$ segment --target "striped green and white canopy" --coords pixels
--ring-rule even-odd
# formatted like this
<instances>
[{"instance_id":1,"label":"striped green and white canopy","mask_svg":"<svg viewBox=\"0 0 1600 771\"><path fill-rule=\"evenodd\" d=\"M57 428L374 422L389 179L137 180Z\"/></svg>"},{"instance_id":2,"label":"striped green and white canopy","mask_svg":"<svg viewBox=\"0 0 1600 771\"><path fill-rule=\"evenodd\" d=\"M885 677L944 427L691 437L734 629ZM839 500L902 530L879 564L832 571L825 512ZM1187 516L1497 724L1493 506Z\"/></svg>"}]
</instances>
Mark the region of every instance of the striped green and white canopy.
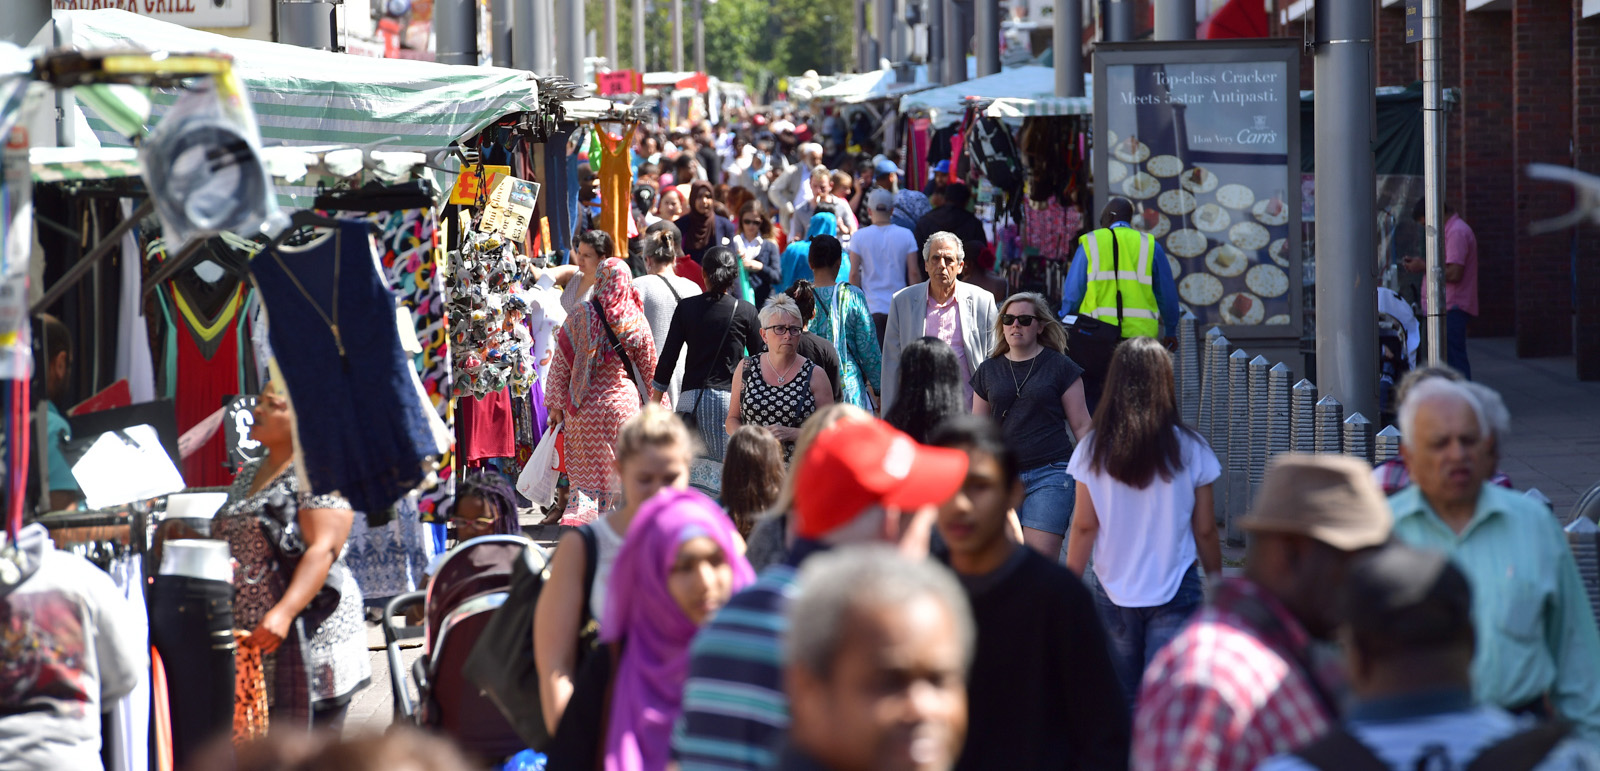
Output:
<instances>
[{"instance_id":1,"label":"striped green and white canopy","mask_svg":"<svg viewBox=\"0 0 1600 771\"><path fill-rule=\"evenodd\" d=\"M56 11L54 17L72 46L86 51L123 49L193 53L219 51L232 55L235 71L247 87L264 145L363 145L398 136L381 144L383 149L425 151L445 147L455 140L473 135L506 114L539 109L537 82L530 72L502 68L452 65L401 59L382 59L312 50L295 46L235 38L195 30L118 10ZM129 140L92 107L82 110L94 137L106 146L129 146ZM153 126L177 94L159 90L150 94Z\"/></svg>"}]
</instances>

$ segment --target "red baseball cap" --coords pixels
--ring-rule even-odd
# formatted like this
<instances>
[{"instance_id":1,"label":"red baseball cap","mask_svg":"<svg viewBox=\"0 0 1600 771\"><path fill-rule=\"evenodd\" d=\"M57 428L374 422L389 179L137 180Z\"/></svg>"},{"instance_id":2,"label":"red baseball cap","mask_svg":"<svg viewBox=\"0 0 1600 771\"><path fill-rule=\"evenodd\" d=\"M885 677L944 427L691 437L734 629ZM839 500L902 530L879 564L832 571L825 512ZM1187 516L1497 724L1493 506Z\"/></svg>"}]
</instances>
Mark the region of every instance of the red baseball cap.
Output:
<instances>
[{"instance_id":1,"label":"red baseball cap","mask_svg":"<svg viewBox=\"0 0 1600 771\"><path fill-rule=\"evenodd\" d=\"M817 538L855 519L862 511L874 505L909 510L945 502L964 485L969 460L965 451L924 446L881 420L875 420L842 422L820 433L803 458L795 480L796 534L804 538Z\"/></svg>"}]
</instances>

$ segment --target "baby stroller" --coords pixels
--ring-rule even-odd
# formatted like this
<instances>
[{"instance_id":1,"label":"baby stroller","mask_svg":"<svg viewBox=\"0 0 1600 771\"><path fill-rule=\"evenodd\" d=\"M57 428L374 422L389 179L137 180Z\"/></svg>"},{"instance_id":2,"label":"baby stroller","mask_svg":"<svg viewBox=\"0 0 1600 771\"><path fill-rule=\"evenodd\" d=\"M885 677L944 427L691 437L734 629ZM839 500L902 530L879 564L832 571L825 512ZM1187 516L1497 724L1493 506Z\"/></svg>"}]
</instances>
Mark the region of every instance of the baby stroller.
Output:
<instances>
[{"instance_id":1,"label":"baby stroller","mask_svg":"<svg viewBox=\"0 0 1600 771\"><path fill-rule=\"evenodd\" d=\"M544 572L549 556L529 539L515 535L486 535L459 544L442 559L424 592L412 592L393 598L385 609L383 624L397 722L404 721L449 736L468 752L487 758L504 758L522 750L526 745L493 702L462 675L463 665L496 610L506 602L514 567L520 559L534 576ZM424 637L424 654L414 662L411 673L419 699L412 703L400 654L400 640ZM423 627L403 626L395 622L408 608L423 605L425 623Z\"/></svg>"}]
</instances>

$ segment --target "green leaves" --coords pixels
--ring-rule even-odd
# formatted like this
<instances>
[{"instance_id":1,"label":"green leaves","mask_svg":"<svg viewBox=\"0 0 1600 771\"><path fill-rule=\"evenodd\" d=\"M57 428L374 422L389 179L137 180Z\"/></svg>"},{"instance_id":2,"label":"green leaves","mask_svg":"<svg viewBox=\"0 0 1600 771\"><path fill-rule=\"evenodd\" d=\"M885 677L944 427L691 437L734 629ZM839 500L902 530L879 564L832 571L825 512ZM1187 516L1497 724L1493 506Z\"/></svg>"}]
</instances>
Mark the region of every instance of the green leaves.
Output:
<instances>
[{"instance_id":1,"label":"green leaves","mask_svg":"<svg viewBox=\"0 0 1600 771\"><path fill-rule=\"evenodd\" d=\"M718 0L715 4L702 0L705 23L706 63L710 75L755 86L758 73L764 69L794 77L811 68L824 75L852 67L851 29L853 21L850 0ZM646 64L642 66L632 60L632 0L618 0L618 67L650 71L671 70L672 49L671 0L650 0L646 4L645 32ZM683 0L685 69L694 68L694 0ZM586 25L598 31L603 42L603 0L586 0Z\"/></svg>"}]
</instances>

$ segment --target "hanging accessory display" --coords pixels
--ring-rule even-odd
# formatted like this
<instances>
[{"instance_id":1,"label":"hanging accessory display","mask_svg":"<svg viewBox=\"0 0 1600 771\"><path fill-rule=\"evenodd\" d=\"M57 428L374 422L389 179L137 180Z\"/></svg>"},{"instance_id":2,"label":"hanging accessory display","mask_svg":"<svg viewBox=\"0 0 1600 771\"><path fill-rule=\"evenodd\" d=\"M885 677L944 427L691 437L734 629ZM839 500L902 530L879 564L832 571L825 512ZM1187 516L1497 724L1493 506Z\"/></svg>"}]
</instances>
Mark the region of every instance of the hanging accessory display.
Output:
<instances>
[{"instance_id":1,"label":"hanging accessory display","mask_svg":"<svg viewBox=\"0 0 1600 771\"><path fill-rule=\"evenodd\" d=\"M446 280L451 347L456 376L454 394L482 396L510 387L514 396L527 396L537 375L532 338L525 321L529 307L524 287L533 285L536 271L532 259L517 252L517 243L497 233L485 233L469 227L463 229L461 247L451 253L451 269Z\"/></svg>"}]
</instances>

